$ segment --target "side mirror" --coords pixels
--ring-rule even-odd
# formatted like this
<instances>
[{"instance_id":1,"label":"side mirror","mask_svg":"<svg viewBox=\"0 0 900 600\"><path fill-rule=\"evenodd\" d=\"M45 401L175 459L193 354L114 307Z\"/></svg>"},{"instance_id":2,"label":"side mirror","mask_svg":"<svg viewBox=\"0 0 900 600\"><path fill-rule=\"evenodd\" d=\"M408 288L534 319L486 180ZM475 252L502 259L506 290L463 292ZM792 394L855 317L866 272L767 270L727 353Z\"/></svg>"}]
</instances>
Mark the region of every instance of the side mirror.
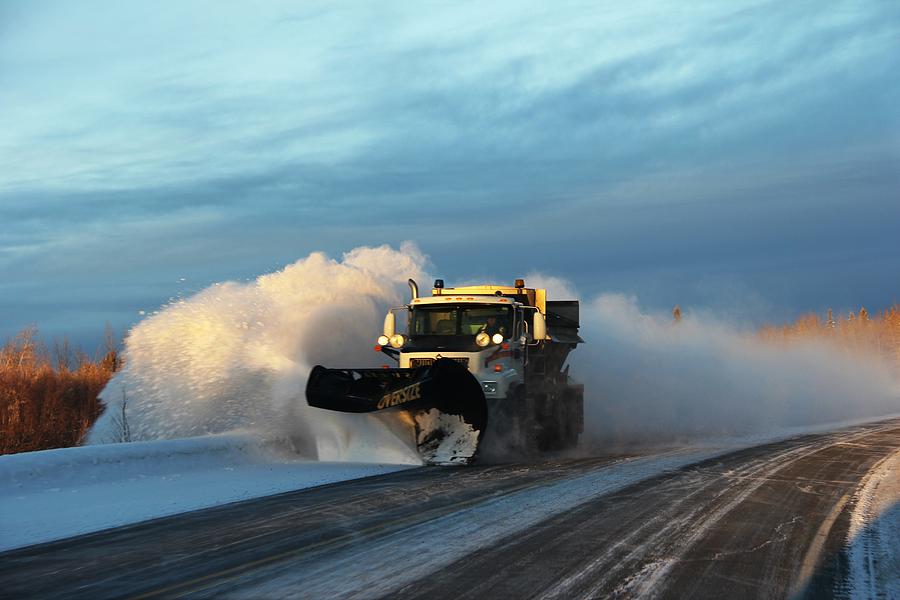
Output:
<instances>
[{"instance_id":1,"label":"side mirror","mask_svg":"<svg viewBox=\"0 0 900 600\"><path fill-rule=\"evenodd\" d=\"M396 327L395 316L393 312L388 312L385 317L384 321L383 332L384 336L390 338L395 335L396 331Z\"/></svg>"},{"instance_id":2,"label":"side mirror","mask_svg":"<svg viewBox=\"0 0 900 600\"><path fill-rule=\"evenodd\" d=\"M535 311L533 319L533 338L536 342L545 340L546 336L546 325L544 317L539 311Z\"/></svg>"}]
</instances>

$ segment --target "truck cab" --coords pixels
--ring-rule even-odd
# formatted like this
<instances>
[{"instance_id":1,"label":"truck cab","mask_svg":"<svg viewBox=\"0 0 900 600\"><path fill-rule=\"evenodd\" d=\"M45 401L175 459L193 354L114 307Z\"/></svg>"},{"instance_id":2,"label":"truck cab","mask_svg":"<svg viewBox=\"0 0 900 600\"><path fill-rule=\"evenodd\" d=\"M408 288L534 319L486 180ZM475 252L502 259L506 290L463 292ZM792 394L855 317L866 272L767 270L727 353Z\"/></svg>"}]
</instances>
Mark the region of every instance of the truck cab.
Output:
<instances>
[{"instance_id":1,"label":"truck cab","mask_svg":"<svg viewBox=\"0 0 900 600\"><path fill-rule=\"evenodd\" d=\"M505 398L511 387L524 382L524 358L526 354L521 338L524 334L524 311L521 304L506 297L469 295L443 295L413 299L409 310L408 335L399 353L399 367L412 368L430 364L439 358L449 358L462 364L479 380L486 398Z\"/></svg>"},{"instance_id":2,"label":"truck cab","mask_svg":"<svg viewBox=\"0 0 900 600\"><path fill-rule=\"evenodd\" d=\"M437 279L431 291L431 296L419 296L417 284L410 279L412 297L408 305L393 310L386 316L383 335L379 339L379 345L398 360L399 368L413 368L430 365L439 358L451 359L465 366L479 382L487 401L505 399L526 383L528 373L546 375L545 363L547 353L558 355L561 348L555 342L566 341L563 357L556 356L561 365L569 351L582 341L578 334L578 301L548 302L545 289L525 288L523 279L516 280L514 286L485 285L445 288L442 280ZM397 333L395 312L407 310L407 334ZM549 313L557 331L547 332L548 307L559 312L566 308L569 320L557 313Z\"/></svg>"}]
</instances>

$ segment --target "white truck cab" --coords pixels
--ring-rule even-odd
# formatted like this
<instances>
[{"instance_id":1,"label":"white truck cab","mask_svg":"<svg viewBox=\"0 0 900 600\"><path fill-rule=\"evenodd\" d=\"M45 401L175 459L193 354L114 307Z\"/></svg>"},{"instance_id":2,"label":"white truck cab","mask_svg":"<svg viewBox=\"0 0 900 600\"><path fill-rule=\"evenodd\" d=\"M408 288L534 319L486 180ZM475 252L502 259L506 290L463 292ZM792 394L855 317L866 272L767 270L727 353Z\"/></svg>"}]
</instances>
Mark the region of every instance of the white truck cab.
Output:
<instances>
[{"instance_id":1,"label":"white truck cab","mask_svg":"<svg viewBox=\"0 0 900 600\"><path fill-rule=\"evenodd\" d=\"M436 280L431 297L419 297L414 281L410 283L413 297L408 305L391 311L386 317L383 334L378 341L381 346L390 346L395 351L399 368L413 368L431 365L438 358L452 359L466 366L479 382L486 399L505 399L513 387L524 384L529 345L535 345L546 338L544 315L534 302L537 297L546 298L544 290L526 289L522 280L517 280L515 287L483 285L444 289L442 280ZM396 333L395 311L408 310L407 334Z\"/></svg>"}]
</instances>

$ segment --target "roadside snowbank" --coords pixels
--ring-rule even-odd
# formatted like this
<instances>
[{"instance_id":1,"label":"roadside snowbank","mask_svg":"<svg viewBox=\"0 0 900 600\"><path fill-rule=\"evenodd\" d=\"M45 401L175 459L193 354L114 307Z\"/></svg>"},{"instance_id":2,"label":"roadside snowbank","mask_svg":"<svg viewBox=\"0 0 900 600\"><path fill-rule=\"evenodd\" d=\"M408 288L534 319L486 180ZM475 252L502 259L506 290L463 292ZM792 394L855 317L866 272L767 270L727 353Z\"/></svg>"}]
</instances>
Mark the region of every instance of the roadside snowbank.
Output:
<instances>
[{"instance_id":1,"label":"roadside snowbank","mask_svg":"<svg viewBox=\"0 0 900 600\"><path fill-rule=\"evenodd\" d=\"M900 598L900 452L896 452L878 463L862 482L856 496L848 538L850 571L850 590L853 598Z\"/></svg>"},{"instance_id":2,"label":"roadside snowbank","mask_svg":"<svg viewBox=\"0 0 900 600\"><path fill-rule=\"evenodd\" d=\"M0 551L49 541L211 506L404 469L414 465L315 462L295 459L287 442L232 435L173 440L80 447L0 456Z\"/></svg>"}]
</instances>

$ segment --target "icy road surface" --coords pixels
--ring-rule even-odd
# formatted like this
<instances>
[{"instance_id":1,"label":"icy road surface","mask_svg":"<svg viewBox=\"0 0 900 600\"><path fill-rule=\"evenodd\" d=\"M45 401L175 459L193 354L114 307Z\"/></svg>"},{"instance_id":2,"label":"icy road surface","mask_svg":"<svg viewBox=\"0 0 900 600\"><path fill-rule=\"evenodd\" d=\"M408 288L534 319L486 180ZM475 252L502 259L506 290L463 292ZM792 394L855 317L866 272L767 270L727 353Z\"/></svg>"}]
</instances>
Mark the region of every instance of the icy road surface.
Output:
<instances>
[{"instance_id":1,"label":"icy road surface","mask_svg":"<svg viewBox=\"0 0 900 600\"><path fill-rule=\"evenodd\" d=\"M643 457L614 456L546 461L537 464L413 469L262 498L0 554L0 589L14 597L371 598L439 598L754 597L898 597L893 582L867 567L891 559L893 526L887 520L897 513L895 457L900 447L900 421L893 420L789 439L732 452L682 451Z\"/></svg>"}]
</instances>

